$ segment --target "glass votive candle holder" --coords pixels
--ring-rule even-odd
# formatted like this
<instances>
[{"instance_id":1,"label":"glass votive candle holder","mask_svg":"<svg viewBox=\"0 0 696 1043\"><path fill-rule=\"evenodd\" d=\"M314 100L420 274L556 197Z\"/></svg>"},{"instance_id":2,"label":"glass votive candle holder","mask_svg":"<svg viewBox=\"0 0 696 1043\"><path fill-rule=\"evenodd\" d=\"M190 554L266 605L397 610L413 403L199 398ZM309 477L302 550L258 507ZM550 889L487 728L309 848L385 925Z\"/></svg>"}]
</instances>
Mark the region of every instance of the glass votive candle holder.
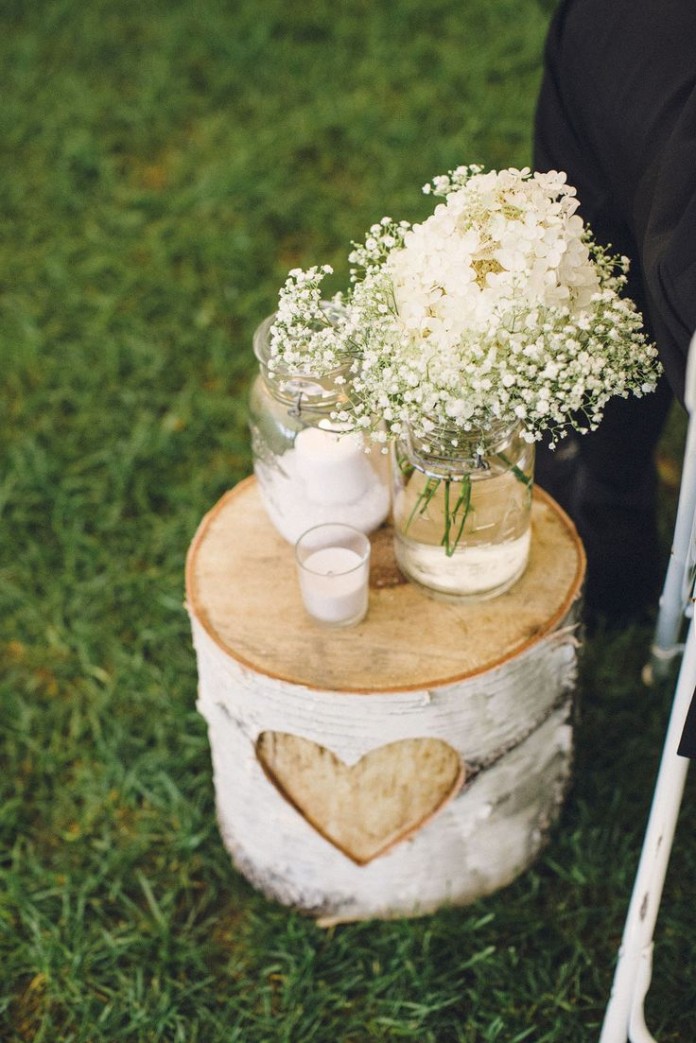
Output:
<instances>
[{"instance_id":1,"label":"glass votive candle holder","mask_svg":"<svg viewBox=\"0 0 696 1043\"><path fill-rule=\"evenodd\" d=\"M368 604L369 565L371 546L367 536L351 526L337 523L326 523L311 528L301 535L294 546L301 594L306 611L317 622L328 627L347 627L359 623L366 615Z\"/></svg>"}]
</instances>

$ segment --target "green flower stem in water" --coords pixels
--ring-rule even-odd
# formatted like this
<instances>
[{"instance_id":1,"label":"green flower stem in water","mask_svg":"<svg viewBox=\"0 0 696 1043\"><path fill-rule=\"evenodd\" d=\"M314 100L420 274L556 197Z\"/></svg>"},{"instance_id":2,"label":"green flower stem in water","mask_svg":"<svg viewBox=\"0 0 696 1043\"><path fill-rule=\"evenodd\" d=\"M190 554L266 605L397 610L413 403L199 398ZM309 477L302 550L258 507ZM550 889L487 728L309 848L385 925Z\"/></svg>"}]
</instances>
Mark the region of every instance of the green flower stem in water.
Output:
<instances>
[{"instance_id":1,"label":"green flower stem in water","mask_svg":"<svg viewBox=\"0 0 696 1043\"><path fill-rule=\"evenodd\" d=\"M449 558L454 554L463 533L464 528L471 506L471 479L469 475L465 475L461 482L462 488L454 508L450 513L449 504L451 480L446 479L445 494L445 531L443 539L446 554ZM461 516L454 540L450 539L452 524L457 524L458 516L461 511Z\"/></svg>"},{"instance_id":2,"label":"green flower stem in water","mask_svg":"<svg viewBox=\"0 0 696 1043\"><path fill-rule=\"evenodd\" d=\"M416 517L424 514L440 486L444 481L444 523L445 527L441 544L449 558L453 555L460 541L471 507L471 478L466 474L461 480L462 489L453 508L451 504L451 487L454 479L444 479L429 477L423 490L418 497L404 528L406 534ZM457 529L453 538L452 529Z\"/></svg>"},{"instance_id":3,"label":"green flower stem in water","mask_svg":"<svg viewBox=\"0 0 696 1043\"><path fill-rule=\"evenodd\" d=\"M503 453L498 453L497 456L508 468L520 482L528 488L531 488L533 484L533 479L514 463Z\"/></svg>"},{"instance_id":4,"label":"green flower stem in water","mask_svg":"<svg viewBox=\"0 0 696 1043\"><path fill-rule=\"evenodd\" d=\"M416 515L421 515L425 513L429 504L436 493L440 483L440 479L429 477L423 491L419 496L409 517L404 530L407 532ZM412 475L415 468L410 468L410 473L408 476ZM402 471L405 475L407 468L402 466Z\"/></svg>"},{"instance_id":5,"label":"green flower stem in water","mask_svg":"<svg viewBox=\"0 0 696 1043\"><path fill-rule=\"evenodd\" d=\"M470 476L466 474L457 480L461 485L461 490L453 507L451 503L451 487L455 479L428 477L425 487L418 497L404 528L406 534L415 518L424 514L437 492L442 482L444 482L444 531L441 543L448 558L453 556L462 537L468 516L471 510L472 485ZM529 489L533 485L532 479L503 453L495 454L516 478ZM415 469L401 460L400 465L402 472L409 477Z\"/></svg>"}]
</instances>

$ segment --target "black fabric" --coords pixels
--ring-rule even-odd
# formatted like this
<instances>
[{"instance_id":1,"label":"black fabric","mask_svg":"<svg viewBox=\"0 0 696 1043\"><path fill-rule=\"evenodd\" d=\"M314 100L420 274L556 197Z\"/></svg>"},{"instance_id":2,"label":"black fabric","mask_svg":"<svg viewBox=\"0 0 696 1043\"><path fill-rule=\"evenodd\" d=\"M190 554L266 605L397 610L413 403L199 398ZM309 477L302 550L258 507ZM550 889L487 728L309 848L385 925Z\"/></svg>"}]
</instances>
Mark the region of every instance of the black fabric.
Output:
<instances>
[{"instance_id":1,"label":"black fabric","mask_svg":"<svg viewBox=\"0 0 696 1043\"><path fill-rule=\"evenodd\" d=\"M588 553L587 601L592 609L619 617L655 603L662 571L657 553L655 452L673 392L683 402L685 364L691 336L696 328L696 3L692 0L562 0L553 17L547 40L544 71L535 120L535 170L563 170L578 191L581 213L600 242L629 257L632 269L627 290L643 314L648 333L658 346L666 375L657 394L640 399L613 400L597 432L576 439L565 458L539 453L538 482L559 498L575 521ZM696 705L692 704L680 749L696 756Z\"/></svg>"},{"instance_id":2,"label":"black fabric","mask_svg":"<svg viewBox=\"0 0 696 1043\"><path fill-rule=\"evenodd\" d=\"M538 104L535 129L535 169L564 169L578 191L582 214L600 239L631 258L633 273L629 290L651 325L670 384L679 398L683 398L685 362L690 338L696 326L696 4L691 0L565 0L557 10L550 29L545 56L545 73Z\"/></svg>"}]
</instances>

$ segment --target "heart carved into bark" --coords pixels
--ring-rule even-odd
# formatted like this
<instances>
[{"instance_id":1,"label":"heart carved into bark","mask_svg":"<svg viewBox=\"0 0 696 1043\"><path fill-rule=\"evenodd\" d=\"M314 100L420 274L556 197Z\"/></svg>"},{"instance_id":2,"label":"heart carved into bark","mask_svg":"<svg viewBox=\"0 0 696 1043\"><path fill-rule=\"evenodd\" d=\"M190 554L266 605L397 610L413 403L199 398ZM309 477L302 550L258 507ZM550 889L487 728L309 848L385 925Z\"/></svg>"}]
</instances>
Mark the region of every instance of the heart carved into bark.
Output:
<instances>
[{"instance_id":1,"label":"heart carved into bark","mask_svg":"<svg viewBox=\"0 0 696 1043\"><path fill-rule=\"evenodd\" d=\"M358 864L366 864L421 828L457 793L465 779L466 769L457 752L445 741L432 738L418 738L396 741L371 751L350 767L327 748L299 736L267 730L259 736L256 746L258 759L266 774L287 801L327 840Z\"/></svg>"}]
</instances>

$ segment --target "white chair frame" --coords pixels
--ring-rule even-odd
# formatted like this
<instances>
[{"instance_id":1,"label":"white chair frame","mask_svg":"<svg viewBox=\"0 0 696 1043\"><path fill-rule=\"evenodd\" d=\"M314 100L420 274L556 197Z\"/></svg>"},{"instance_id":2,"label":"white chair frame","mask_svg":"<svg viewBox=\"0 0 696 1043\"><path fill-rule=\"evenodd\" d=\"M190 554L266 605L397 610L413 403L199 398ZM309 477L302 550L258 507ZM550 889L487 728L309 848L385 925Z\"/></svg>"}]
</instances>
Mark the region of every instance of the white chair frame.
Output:
<instances>
[{"instance_id":1,"label":"white chair frame","mask_svg":"<svg viewBox=\"0 0 696 1043\"><path fill-rule=\"evenodd\" d=\"M672 551L660 603L651 660L644 673L645 681L667 677L672 659L682 656L665 740L645 836L621 942L610 999L606 1009L599 1043L658 1043L646 1026L644 1007L651 980L655 928L690 760L677 753L687 714L696 686L696 622L693 617L694 583L696 568L696 338L695 334L691 343L687 368L685 402L689 417ZM685 641L680 641L687 617L689 621Z\"/></svg>"}]
</instances>

